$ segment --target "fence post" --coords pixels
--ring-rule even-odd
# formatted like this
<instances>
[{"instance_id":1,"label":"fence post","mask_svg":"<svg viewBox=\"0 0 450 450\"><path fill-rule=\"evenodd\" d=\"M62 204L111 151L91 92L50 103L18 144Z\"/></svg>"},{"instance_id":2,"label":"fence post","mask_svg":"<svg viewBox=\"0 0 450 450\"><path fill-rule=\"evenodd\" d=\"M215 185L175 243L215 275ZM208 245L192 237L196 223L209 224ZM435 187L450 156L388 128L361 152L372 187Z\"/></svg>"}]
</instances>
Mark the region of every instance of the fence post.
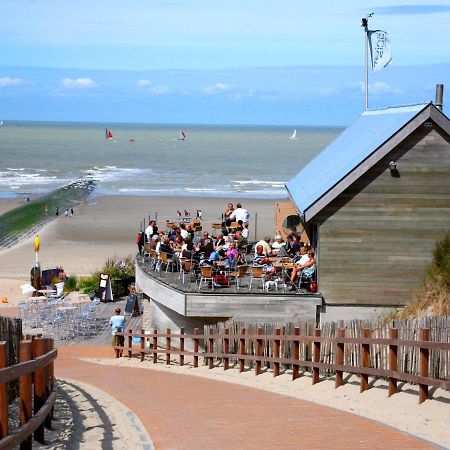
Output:
<instances>
[{"instance_id":1,"label":"fence post","mask_svg":"<svg viewBox=\"0 0 450 450\"><path fill-rule=\"evenodd\" d=\"M115 348L119 345L119 335L118 337L116 333L113 337L114 341ZM119 358L119 356L120 352L118 348L116 348L115 349L115 357L118 358Z\"/></svg>"},{"instance_id":2,"label":"fence post","mask_svg":"<svg viewBox=\"0 0 450 450\"><path fill-rule=\"evenodd\" d=\"M128 358L131 358L132 356L132 337L131 335L133 331L131 330L133 329L129 329L128 332L130 335L128 337Z\"/></svg>"},{"instance_id":3,"label":"fence post","mask_svg":"<svg viewBox=\"0 0 450 450\"><path fill-rule=\"evenodd\" d=\"M263 352L262 351L263 346L262 342L263 343L262 339L258 338L257 337L256 344L256 355L257 357L261 357ZM255 375L260 375L261 371L262 363L260 359L256 359L255 370ZM263 333L263 328L259 327L258 327L257 331L257 335L262 335Z\"/></svg>"},{"instance_id":4,"label":"fence post","mask_svg":"<svg viewBox=\"0 0 450 450\"><path fill-rule=\"evenodd\" d=\"M313 362L316 363L320 362L320 355L321 345L320 341L314 341L313 344ZM320 382L319 374L319 368L317 367L313 367L313 377L312 384L314 385ZM319 337L321 336L321 332L320 328L316 328L314 333L315 337Z\"/></svg>"},{"instance_id":5,"label":"fence post","mask_svg":"<svg viewBox=\"0 0 450 450\"><path fill-rule=\"evenodd\" d=\"M420 348L419 365L420 373L418 374L422 377L428 377L429 373L429 349L425 348ZM423 403L424 401L428 399L428 384L419 384L419 404ZM429 341L430 337L430 328L420 328L420 341Z\"/></svg>"},{"instance_id":6,"label":"fence post","mask_svg":"<svg viewBox=\"0 0 450 450\"><path fill-rule=\"evenodd\" d=\"M159 330L155 329L153 331L153 362L154 364L157 363L158 359L158 355L157 351L158 345L158 331Z\"/></svg>"},{"instance_id":7,"label":"fence post","mask_svg":"<svg viewBox=\"0 0 450 450\"><path fill-rule=\"evenodd\" d=\"M397 371L398 357L397 358L398 352L398 345L389 344L389 371L395 372ZM389 397L396 393L397 393L397 379L393 377L389 377L389 388L388 395ZM394 328L389 328L389 339L398 339L398 329Z\"/></svg>"},{"instance_id":8,"label":"fence post","mask_svg":"<svg viewBox=\"0 0 450 450\"><path fill-rule=\"evenodd\" d=\"M44 401L46 402L50 395L52 390L51 387L51 362L44 369L44 373L45 381L44 379L45 390ZM44 423L45 427L49 430L53 429L52 428L52 413L50 412L47 416ZM53 340L49 338L45 338L45 354L51 351L53 346L52 344Z\"/></svg>"},{"instance_id":9,"label":"fence post","mask_svg":"<svg viewBox=\"0 0 450 450\"><path fill-rule=\"evenodd\" d=\"M4 384L0 384L0 439L6 437L8 434L8 394L7 383L2 383ZM5 341L0 341L0 369L7 367L7 350Z\"/></svg>"},{"instance_id":10,"label":"fence post","mask_svg":"<svg viewBox=\"0 0 450 450\"><path fill-rule=\"evenodd\" d=\"M166 331L167 336L166 337L166 365L170 365L170 360L171 352L170 354L171 348L171 340L170 333L171 335L171 330L169 327Z\"/></svg>"},{"instance_id":11,"label":"fence post","mask_svg":"<svg viewBox=\"0 0 450 450\"><path fill-rule=\"evenodd\" d=\"M145 348L145 330L143 329L141 329L141 336L140 340L141 348L141 362L143 362L145 358L145 352L143 351Z\"/></svg>"},{"instance_id":12,"label":"fence post","mask_svg":"<svg viewBox=\"0 0 450 450\"><path fill-rule=\"evenodd\" d=\"M336 364L339 365L343 365L344 363L344 343L342 342L337 342L336 347ZM343 371L341 370L336 370L335 387L336 388L337 388L343 385ZM338 331L337 335L338 339L341 338L345 337L345 329L341 327Z\"/></svg>"},{"instance_id":13,"label":"fence post","mask_svg":"<svg viewBox=\"0 0 450 450\"><path fill-rule=\"evenodd\" d=\"M293 343L293 348L292 355L293 359L298 361L299 359L299 355L300 343L299 339L297 339L292 341ZM300 368L299 364L293 364L292 373L292 379L294 380L298 378L299 376L299 368ZM299 336L300 334L300 328L295 326L294 331L294 336Z\"/></svg>"},{"instance_id":14,"label":"fence post","mask_svg":"<svg viewBox=\"0 0 450 450\"><path fill-rule=\"evenodd\" d=\"M274 339L274 348L273 352L274 358L279 358L280 356L280 351L281 343L280 339ZM280 363L278 362L274 362L274 370L273 368L274 373L274 377L275 377L279 376L280 372ZM280 336L281 332L281 328L276 328L275 330L275 334L276 336Z\"/></svg>"},{"instance_id":15,"label":"fence post","mask_svg":"<svg viewBox=\"0 0 450 450\"><path fill-rule=\"evenodd\" d=\"M180 351L183 352L184 352L185 348L185 338L182 336L180 336ZM180 366L183 366L184 364L184 355L182 354L180 354L180 363L179 361ZM185 330L184 327L181 327L180 330L180 335L184 335L185 334Z\"/></svg>"},{"instance_id":16,"label":"fence post","mask_svg":"<svg viewBox=\"0 0 450 450\"><path fill-rule=\"evenodd\" d=\"M214 351L214 338L210 337L208 339L208 351L211 355ZM214 367L214 358L213 356L209 356L208 359L208 368L211 369ZM212 335L214 331L213 332L213 328L210 328L209 330L209 334Z\"/></svg>"},{"instance_id":17,"label":"fence post","mask_svg":"<svg viewBox=\"0 0 450 450\"><path fill-rule=\"evenodd\" d=\"M19 378L19 388L20 404L19 421L21 427L30 420L32 416L32 374L30 373ZM19 363L23 363L32 359L32 354L31 341L21 341L19 349ZM32 433L20 444L20 450L31 450L32 446Z\"/></svg>"},{"instance_id":18,"label":"fence post","mask_svg":"<svg viewBox=\"0 0 450 450\"><path fill-rule=\"evenodd\" d=\"M36 414L44 404L45 400L44 399L45 391L44 368L38 368L34 373L34 414ZM40 356L44 355L45 351L45 341L41 338L36 338L33 342L33 358L35 359ZM44 425L42 424L34 431L34 439L44 445Z\"/></svg>"},{"instance_id":19,"label":"fence post","mask_svg":"<svg viewBox=\"0 0 450 450\"><path fill-rule=\"evenodd\" d=\"M246 351L246 348L245 337L241 337L240 340L239 351L239 355L245 355ZM245 367L245 360L242 358L240 358L239 361L239 371L240 373L244 371ZM240 332L241 335L245 335L246 330L244 329L246 328L242 328Z\"/></svg>"},{"instance_id":20,"label":"fence post","mask_svg":"<svg viewBox=\"0 0 450 450\"><path fill-rule=\"evenodd\" d=\"M368 368L370 361L370 344L361 344L361 368ZM360 381L360 391L361 393L369 389L368 378L368 374L361 374ZM363 338L371 338L371 328L363 328Z\"/></svg>"},{"instance_id":21,"label":"fence post","mask_svg":"<svg viewBox=\"0 0 450 450\"><path fill-rule=\"evenodd\" d=\"M199 330L200 329L196 328L194 330L194 339L193 337L194 343L194 353L198 353L195 355L194 356L194 368L198 368L199 358L198 354L199 350L199 339L195 336L199 335Z\"/></svg>"},{"instance_id":22,"label":"fence post","mask_svg":"<svg viewBox=\"0 0 450 450\"><path fill-rule=\"evenodd\" d=\"M229 354L229 339L228 337L224 337L224 352L225 354ZM229 366L229 358L225 356L224 359L224 370L228 370ZM227 335L229 334L229 329L227 328L224 329L224 334Z\"/></svg>"}]
</instances>

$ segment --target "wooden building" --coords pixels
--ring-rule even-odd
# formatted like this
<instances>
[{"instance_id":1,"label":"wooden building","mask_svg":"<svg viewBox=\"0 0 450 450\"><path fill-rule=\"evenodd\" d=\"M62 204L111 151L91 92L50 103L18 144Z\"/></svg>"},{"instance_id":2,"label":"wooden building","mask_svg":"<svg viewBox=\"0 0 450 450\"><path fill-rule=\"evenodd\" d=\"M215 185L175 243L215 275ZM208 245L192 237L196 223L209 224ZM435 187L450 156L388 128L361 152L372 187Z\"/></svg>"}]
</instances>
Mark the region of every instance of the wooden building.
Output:
<instances>
[{"instance_id":1,"label":"wooden building","mask_svg":"<svg viewBox=\"0 0 450 450\"><path fill-rule=\"evenodd\" d=\"M436 240L440 239L450 227L450 121L436 106L429 104L392 108L365 112L286 185L289 194L312 243L317 250L319 288L327 305L402 305L412 300L412 293L420 284L431 259Z\"/></svg>"}]
</instances>

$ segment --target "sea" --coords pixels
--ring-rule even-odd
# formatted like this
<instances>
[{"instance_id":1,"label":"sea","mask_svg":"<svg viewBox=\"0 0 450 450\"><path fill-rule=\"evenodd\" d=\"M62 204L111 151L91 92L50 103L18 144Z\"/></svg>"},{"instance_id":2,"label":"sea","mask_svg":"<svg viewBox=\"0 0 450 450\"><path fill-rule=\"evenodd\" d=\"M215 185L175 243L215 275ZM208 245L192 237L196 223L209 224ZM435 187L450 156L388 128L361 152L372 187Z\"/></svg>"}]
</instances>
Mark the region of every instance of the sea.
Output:
<instances>
[{"instance_id":1,"label":"sea","mask_svg":"<svg viewBox=\"0 0 450 450\"><path fill-rule=\"evenodd\" d=\"M343 131L343 127L297 127L297 140L290 139L294 127L273 126L159 125L132 124L14 122L3 121L0 131L0 197L38 196L82 178L95 179L96 195L200 196L236 198L286 198L285 183L291 178ZM112 139L105 139L105 128L111 129ZM180 141L180 128L184 131L186 138Z\"/></svg>"}]
</instances>

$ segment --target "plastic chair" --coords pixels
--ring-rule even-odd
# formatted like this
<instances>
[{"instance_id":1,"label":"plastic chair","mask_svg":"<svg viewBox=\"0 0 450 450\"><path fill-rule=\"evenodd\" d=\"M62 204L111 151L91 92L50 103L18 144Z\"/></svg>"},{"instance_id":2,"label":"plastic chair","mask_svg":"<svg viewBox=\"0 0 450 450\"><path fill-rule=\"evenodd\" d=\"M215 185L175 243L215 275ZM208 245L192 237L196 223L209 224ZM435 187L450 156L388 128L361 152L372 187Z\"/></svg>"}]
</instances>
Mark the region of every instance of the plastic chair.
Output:
<instances>
[{"instance_id":1,"label":"plastic chair","mask_svg":"<svg viewBox=\"0 0 450 450\"><path fill-rule=\"evenodd\" d=\"M207 286L209 282L210 284L212 289L214 290L213 267L205 266L204 267L200 267L200 271L201 275L199 282L198 289L200 292L202 285L203 282L205 286Z\"/></svg>"}]
</instances>

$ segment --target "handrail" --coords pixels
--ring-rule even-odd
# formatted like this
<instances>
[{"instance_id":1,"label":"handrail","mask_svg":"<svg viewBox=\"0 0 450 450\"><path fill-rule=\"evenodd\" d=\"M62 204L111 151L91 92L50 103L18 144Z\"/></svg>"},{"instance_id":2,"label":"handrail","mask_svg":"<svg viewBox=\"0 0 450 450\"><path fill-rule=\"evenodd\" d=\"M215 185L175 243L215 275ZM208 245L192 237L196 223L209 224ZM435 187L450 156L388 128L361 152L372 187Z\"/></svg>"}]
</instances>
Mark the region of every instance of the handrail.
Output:
<instances>
[{"instance_id":1,"label":"handrail","mask_svg":"<svg viewBox=\"0 0 450 450\"><path fill-rule=\"evenodd\" d=\"M275 335L263 334L263 328L257 328L257 334L247 334L245 329L240 330L240 333L230 334L228 329L216 334L210 328L210 334L200 334L199 329L195 329L193 334L185 334L182 327L179 333L172 333L169 328L166 333L159 333L157 329L152 333L137 333L132 331L117 333L115 349L117 358L126 350L129 358L133 356L132 337L140 337L140 350L135 349L143 361L146 354L153 354L153 363L157 362L159 353L166 355L166 363L171 364L170 357L177 354L180 358L180 365L184 365L184 356L194 357L194 367L198 367L198 357L206 358L209 368L213 367L214 358L223 360L224 367L227 371L229 360L238 361L240 373L244 370L245 360L255 363L256 376L261 372L261 363L272 363L275 376L279 375L279 364L290 365L293 370L293 379L298 378L298 367L305 367L313 372L313 384L320 382L318 370L336 371L336 388L344 384L342 372L357 374L361 375L361 392L370 388L368 381L368 376L387 378L389 382L389 397L397 392L397 381L403 381L419 385L419 404L428 398L428 385L450 390L450 381L428 376L429 350L450 352L450 343L429 341L429 329L420 329L420 340L398 339L398 330L390 328L390 338L373 338L371 329L364 329L362 337L346 337L344 329L337 330L337 336L320 336L320 329L316 329L314 336L301 335L297 327L294 335L281 335L278 327ZM407 373L397 370L398 351L399 347L419 349L419 374ZM385 347L388 356L389 369L369 367L371 346ZM345 364L345 343L360 347L360 365ZM336 350L334 362L320 362L321 343L334 345ZM279 357L281 341L293 345L292 357ZM311 344L312 352L311 359L299 356L299 344ZM264 355L262 351L264 341L272 343L272 356ZM254 354L247 354L245 342L254 342ZM184 350L186 339L193 341L194 352ZM128 337L128 347L119 345L118 336ZM223 343L224 352L214 351L214 341ZM171 339L180 339L180 349L176 349L171 346ZM166 339L166 349L158 349L158 339ZM233 339L236 343L237 352L233 353L229 351L230 343ZM145 348L145 340L153 340L153 348ZM205 351L199 351L199 341L204 341Z\"/></svg>"}]
</instances>

